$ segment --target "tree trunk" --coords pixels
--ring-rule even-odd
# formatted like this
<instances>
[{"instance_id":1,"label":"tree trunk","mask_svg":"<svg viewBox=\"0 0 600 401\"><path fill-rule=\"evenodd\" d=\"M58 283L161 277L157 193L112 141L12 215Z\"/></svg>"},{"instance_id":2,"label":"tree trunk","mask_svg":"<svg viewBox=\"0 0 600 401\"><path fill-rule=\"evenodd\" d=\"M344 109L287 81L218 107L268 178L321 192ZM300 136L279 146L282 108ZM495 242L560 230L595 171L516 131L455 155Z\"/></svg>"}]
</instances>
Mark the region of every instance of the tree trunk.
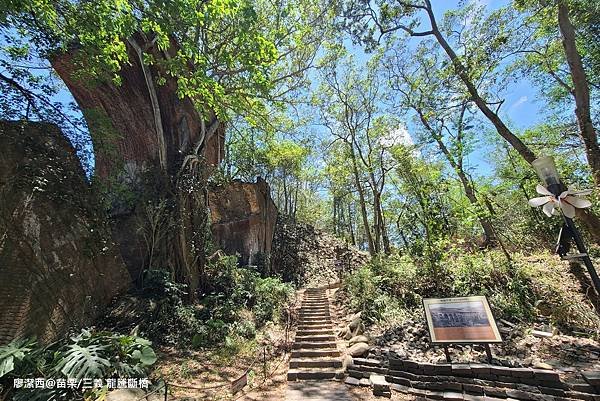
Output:
<instances>
[{"instance_id":1,"label":"tree trunk","mask_svg":"<svg viewBox=\"0 0 600 401\"><path fill-rule=\"evenodd\" d=\"M473 83L470 79L463 64L443 36L439 30L429 0L425 0L427 7L427 11L431 24L433 34L453 63L456 73L465 85L474 102L495 127L498 133L530 164L537 158L534 152L530 149L516 136L511 131L503 122L497 114L490 109L484 99L482 99ZM594 228L594 224L599 218L590 212L578 214L582 223L586 227L596 243L600 245L600 231ZM597 154L593 147L593 143L590 143L594 166L597 162L593 155Z\"/></svg>"},{"instance_id":2,"label":"tree trunk","mask_svg":"<svg viewBox=\"0 0 600 401\"><path fill-rule=\"evenodd\" d=\"M462 166L462 158L457 162L455 158L445 144L440 136L429 123L422 110L415 106L415 108L425 129L430 132L440 149L459 178L466 196L472 206L476 208L476 214L484 233L484 242L486 246L493 244L496 240L496 236L491 223L488 219L482 216L479 210L479 203L476 196L474 187L468 178Z\"/></svg>"},{"instance_id":3,"label":"tree trunk","mask_svg":"<svg viewBox=\"0 0 600 401\"><path fill-rule=\"evenodd\" d=\"M157 58L168 57L137 33L128 41L129 63L120 70L121 85L117 86L108 80L91 82L76 77L78 72L74 58L78 50L55 55L50 60L53 67L68 87L83 112L90 129L96 159L94 180L106 189L113 226L113 236L120 246L123 257L133 277L139 277L141 271L148 263L139 228L141 206L166 201L170 214L170 225L165 228L170 235L158 254L153 256L179 280L187 283L190 297L194 297L203 275L206 224L208 224L205 189L204 185L209 172L223 159L224 135L222 127L213 115L207 125L189 98L180 99L177 94L177 81L169 77L164 85L157 85L155 79L158 74L157 66L144 66L142 52L150 53Z\"/></svg>"},{"instance_id":4,"label":"tree trunk","mask_svg":"<svg viewBox=\"0 0 600 401\"><path fill-rule=\"evenodd\" d=\"M373 193L373 224L375 236L374 242L375 248L375 253L380 253L381 249L381 240L380 207L380 196L376 188L375 183L374 176L372 172L370 172L370 176Z\"/></svg>"},{"instance_id":5,"label":"tree trunk","mask_svg":"<svg viewBox=\"0 0 600 401\"><path fill-rule=\"evenodd\" d=\"M353 246L356 246L356 240L354 232L353 219L351 207L351 203L348 203L348 223L351 240Z\"/></svg>"},{"instance_id":6,"label":"tree trunk","mask_svg":"<svg viewBox=\"0 0 600 401\"><path fill-rule=\"evenodd\" d=\"M373 240L369 224L365 198L363 186L362 186L358 169L355 152L352 143L349 144L353 168L353 172L355 180L355 184L359 195L360 206L364 229L370 255L374 256L376 252L375 251Z\"/></svg>"},{"instance_id":7,"label":"tree trunk","mask_svg":"<svg viewBox=\"0 0 600 401\"><path fill-rule=\"evenodd\" d=\"M469 77L465 67L439 30L429 1L427 1L428 7L427 12L429 16L433 34L452 62L456 73L465 85L473 101L481 111L490 121L494 126L499 134L529 163L533 162L536 158L535 154L517 136L513 134L496 113L490 109L485 101L480 95L476 87Z\"/></svg>"},{"instance_id":8,"label":"tree trunk","mask_svg":"<svg viewBox=\"0 0 600 401\"><path fill-rule=\"evenodd\" d=\"M596 187L600 189L600 149L596 132L592 122L590 106L590 96L588 80L583 65L581 58L576 46L575 30L569 18L569 10L567 5L564 1L560 1L558 7L558 23L562 38L562 42L569 67L573 83L573 95L575 99L576 107L575 112L579 128L580 136L584 144L587 159Z\"/></svg>"},{"instance_id":9,"label":"tree trunk","mask_svg":"<svg viewBox=\"0 0 600 401\"><path fill-rule=\"evenodd\" d=\"M380 203L379 215L379 219L381 226L382 239L384 252L387 256L391 254L391 247L388 233L385 221L383 214L383 210Z\"/></svg>"}]
</instances>

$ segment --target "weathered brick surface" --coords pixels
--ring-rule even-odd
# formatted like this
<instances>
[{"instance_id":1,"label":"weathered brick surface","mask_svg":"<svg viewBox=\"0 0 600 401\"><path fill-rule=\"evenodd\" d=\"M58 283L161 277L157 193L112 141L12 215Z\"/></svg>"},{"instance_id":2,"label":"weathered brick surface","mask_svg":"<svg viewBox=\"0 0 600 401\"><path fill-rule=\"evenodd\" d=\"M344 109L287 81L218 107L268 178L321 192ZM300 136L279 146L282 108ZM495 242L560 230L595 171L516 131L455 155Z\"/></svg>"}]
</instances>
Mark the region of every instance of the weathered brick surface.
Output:
<instances>
[{"instance_id":1,"label":"weathered brick surface","mask_svg":"<svg viewBox=\"0 0 600 401\"><path fill-rule=\"evenodd\" d=\"M41 123L1 122L0 127L0 271L0 345L15 338L35 336L43 342L50 342L67 332L68 328L89 325L114 295L128 288L130 279L116 244L112 240L110 230L93 191L85 180L85 176L74 150L56 125Z\"/></svg>"}]
</instances>

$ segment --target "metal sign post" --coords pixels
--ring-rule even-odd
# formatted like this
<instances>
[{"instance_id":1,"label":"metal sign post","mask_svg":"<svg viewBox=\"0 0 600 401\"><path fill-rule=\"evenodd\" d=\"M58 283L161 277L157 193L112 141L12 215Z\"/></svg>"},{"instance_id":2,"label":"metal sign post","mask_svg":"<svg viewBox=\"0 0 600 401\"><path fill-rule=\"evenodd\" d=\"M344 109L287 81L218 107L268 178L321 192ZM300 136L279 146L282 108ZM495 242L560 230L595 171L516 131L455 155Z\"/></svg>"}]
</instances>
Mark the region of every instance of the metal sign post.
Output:
<instances>
[{"instance_id":1,"label":"metal sign post","mask_svg":"<svg viewBox=\"0 0 600 401\"><path fill-rule=\"evenodd\" d=\"M581 259L586 267L597 295L600 295L600 279L585 246L581 235L571 218L574 214L575 207L589 207L590 202L586 200L584 205L579 205L575 202L578 196L570 196L574 200L569 201L569 192L564 192L568 190L561 180L552 157L540 157L531 163L540 178L546 186L547 192L543 187L537 190L545 193L549 195L551 194L556 198L551 200L561 208L568 206L571 211L569 214L567 209L561 210L564 223L559 235L556 251L563 259ZM579 252L580 253L572 255L567 254L570 248L570 244L571 238L575 243ZM536 205L535 201L543 200L543 197L530 200L532 206ZM589 191L581 191L572 193L575 195L579 195L591 192ZM550 217L554 212L554 207L550 207L551 212L546 212ZM573 201L573 205L569 204Z\"/></svg>"}]
</instances>

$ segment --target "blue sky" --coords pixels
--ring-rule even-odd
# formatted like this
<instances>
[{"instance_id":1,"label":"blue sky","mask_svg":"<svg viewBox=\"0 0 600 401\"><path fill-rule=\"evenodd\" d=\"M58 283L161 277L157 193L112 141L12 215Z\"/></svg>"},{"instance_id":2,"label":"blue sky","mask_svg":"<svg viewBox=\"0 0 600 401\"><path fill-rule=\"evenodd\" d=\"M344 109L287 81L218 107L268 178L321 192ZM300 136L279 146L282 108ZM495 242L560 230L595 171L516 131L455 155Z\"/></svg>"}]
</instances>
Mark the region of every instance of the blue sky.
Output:
<instances>
[{"instance_id":1,"label":"blue sky","mask_svg":"<svg viewBox=\"0 0 600 401\"><path fill-rule=\"evenodd\" d=\"M544 114L542 102L535 101L539 96L538 90L527 80L519 80L518 82L509 84L504 92L505 103L501 108L500 115L510 127L518 132L536 125L544 120ZM492 167L488 162L488 155L491 148L481 142L474 152L469 156L467 165L476 175L489 176L492 174ZM432 0L432 5L438 21L442 19L444 14L447 10L456 8L464 1L456 0ZM480 5L485 6L487 11L491 11L511 4L512 0L476 0ZM491 131L495 131L492 125L481 116L486 127Z\"/></svg>"}]
</instances>

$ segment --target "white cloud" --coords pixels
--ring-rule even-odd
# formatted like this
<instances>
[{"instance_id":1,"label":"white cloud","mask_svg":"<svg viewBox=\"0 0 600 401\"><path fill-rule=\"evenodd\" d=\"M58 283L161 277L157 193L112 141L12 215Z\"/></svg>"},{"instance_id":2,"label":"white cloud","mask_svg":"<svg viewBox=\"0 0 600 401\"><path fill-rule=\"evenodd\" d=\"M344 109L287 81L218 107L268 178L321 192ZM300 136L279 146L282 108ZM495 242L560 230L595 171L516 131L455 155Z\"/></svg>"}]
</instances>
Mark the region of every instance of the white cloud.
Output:
<instances>
[{"instance_id":1,"label":"white cloud","mask_svg":"<svg viewBox=\"0 0 600 401\"><path fill-rule=\"evenodd\" d=\"M408 131L405 127L401 125L396 129L388 132L387 135L380 137L380 144L385 147L390 147L396 145L404 145L410 147L414 146L414 142Z\"/></svg>"},{"instance_id":2,"label":"white cloud","mask_svg":"<svg viewBox=\"0 0 600 401\"><path fill-rule=\"evenodd\" d=\"M527 102L528 98L527 96L522 96L509 108L514 109L515 109L519 107L523 104Z\"/></svg>"}]
</instances>

